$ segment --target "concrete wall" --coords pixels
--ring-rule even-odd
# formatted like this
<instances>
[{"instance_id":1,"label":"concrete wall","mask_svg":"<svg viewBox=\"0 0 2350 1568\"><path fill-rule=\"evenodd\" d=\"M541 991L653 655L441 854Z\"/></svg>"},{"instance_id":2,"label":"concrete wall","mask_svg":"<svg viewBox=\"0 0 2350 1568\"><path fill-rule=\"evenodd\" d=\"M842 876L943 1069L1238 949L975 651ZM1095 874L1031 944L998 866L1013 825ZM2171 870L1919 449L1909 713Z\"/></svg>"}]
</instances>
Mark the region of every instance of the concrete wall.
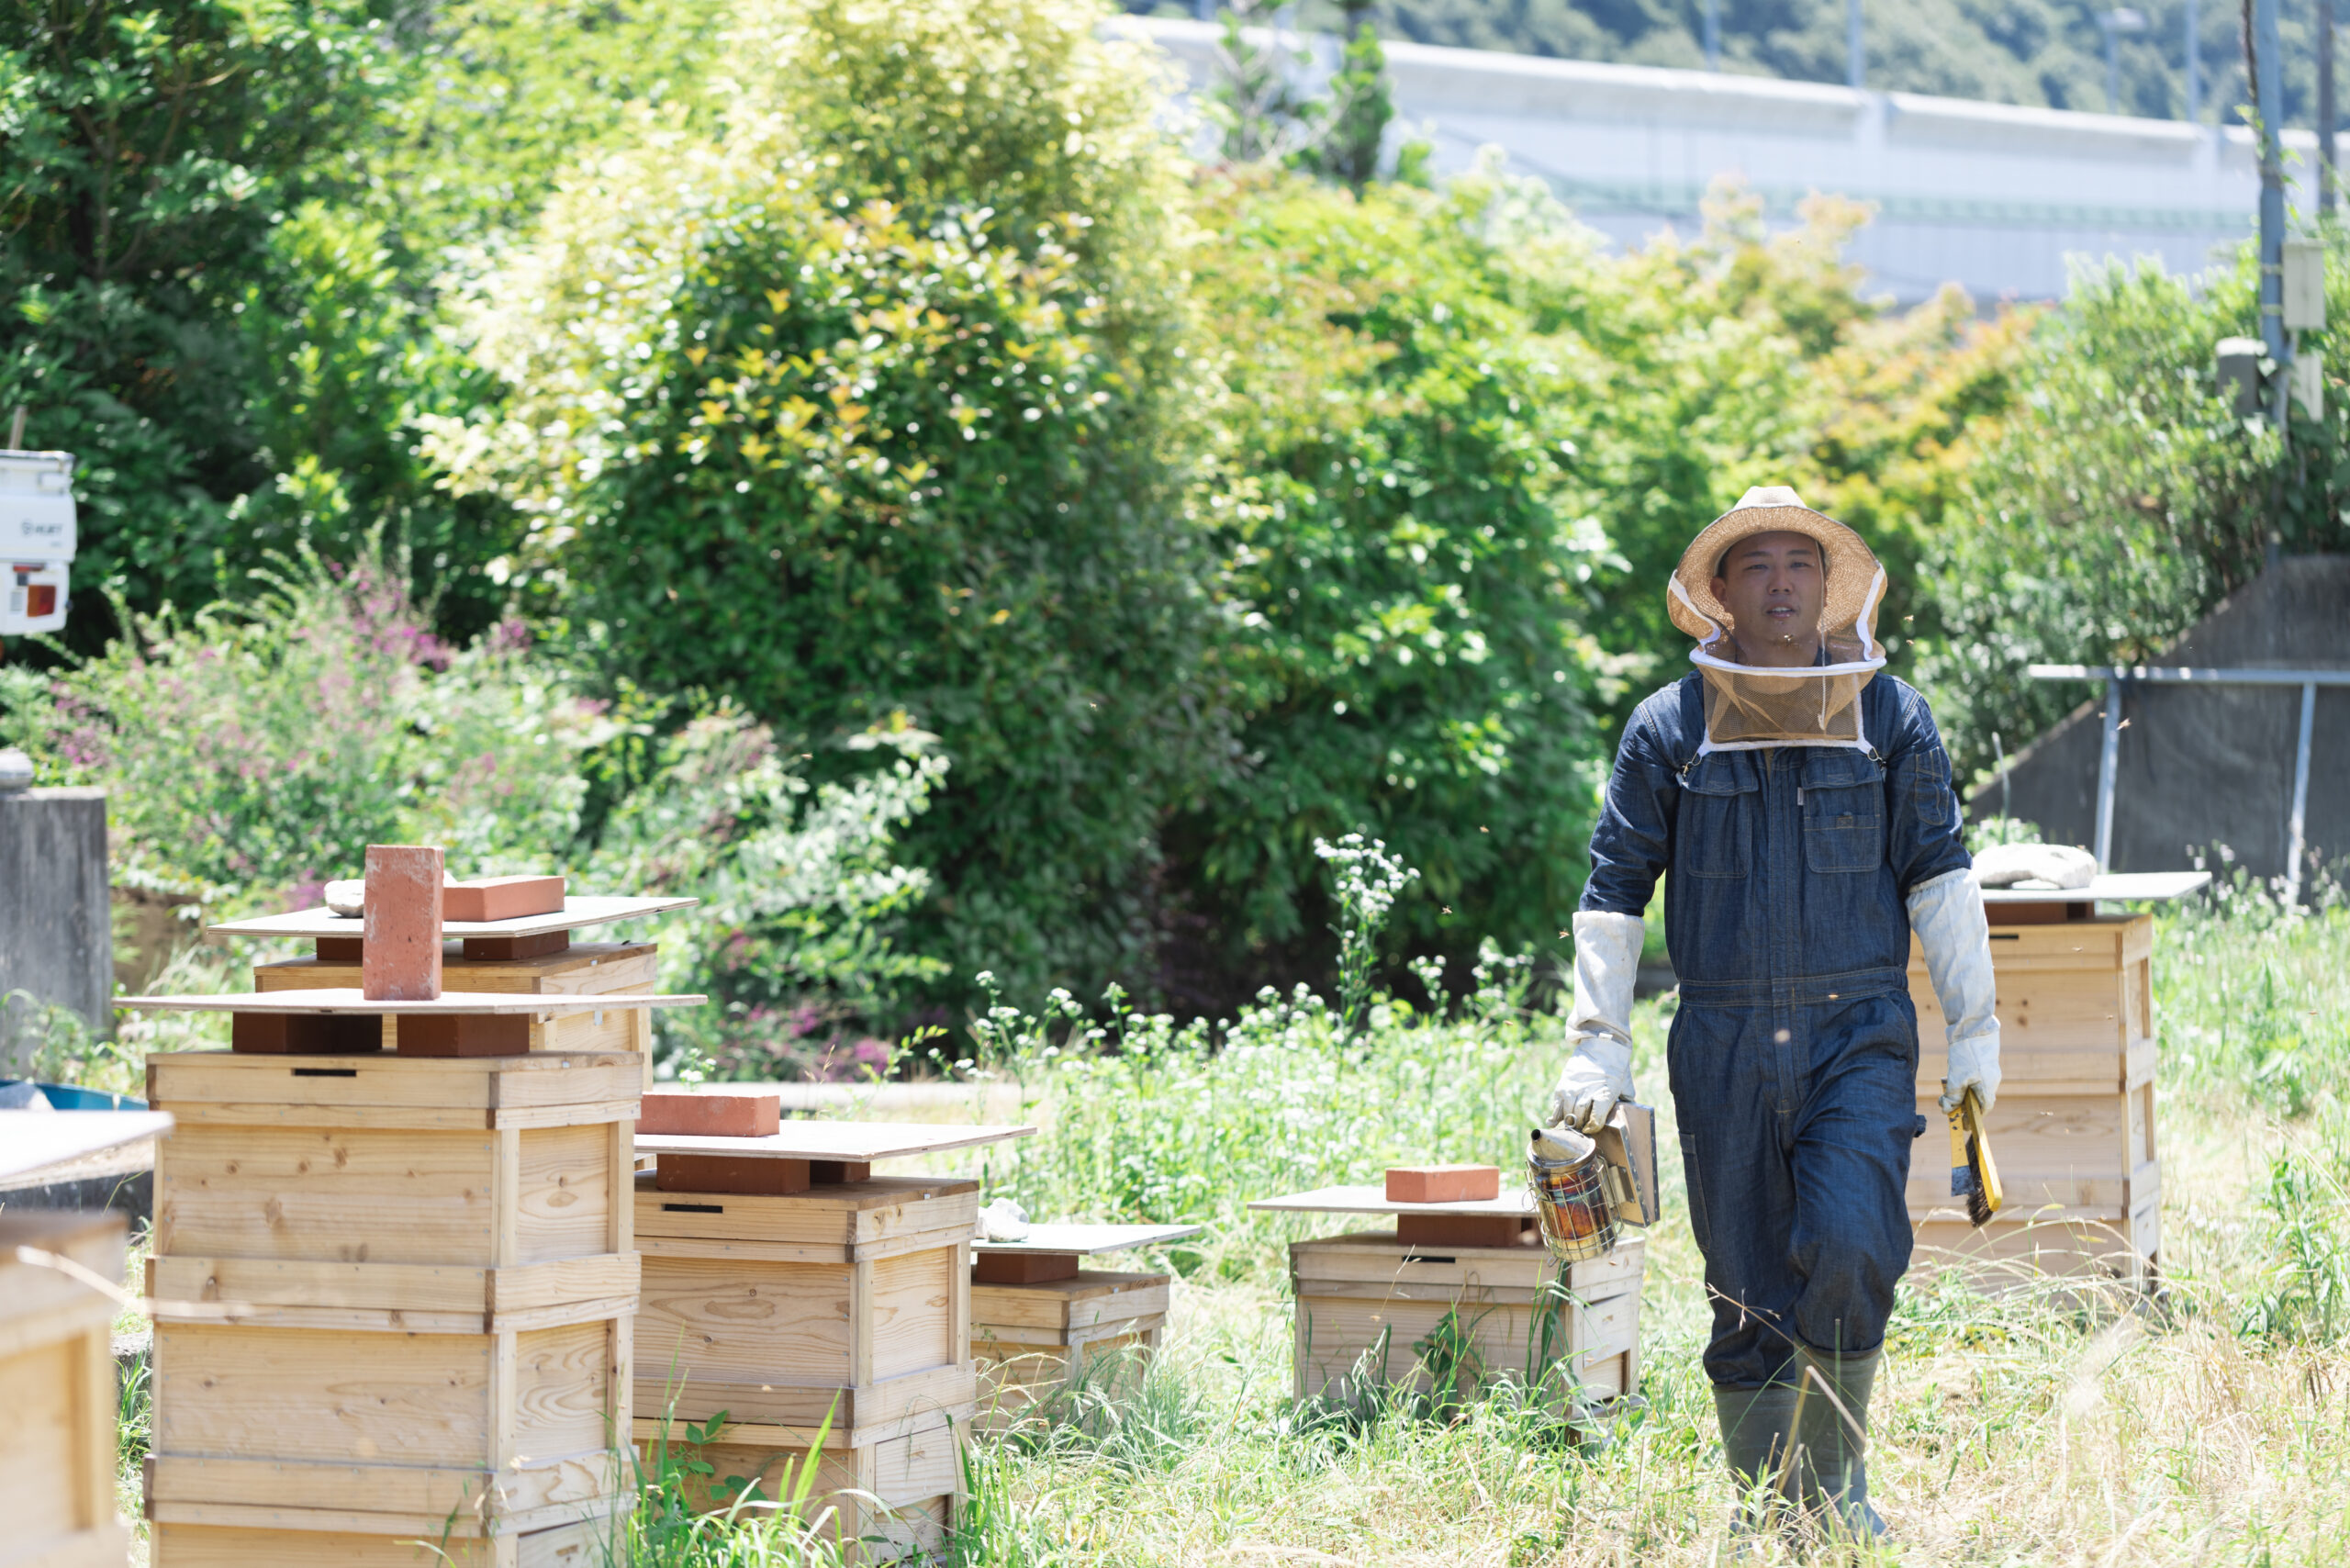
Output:
<instances>
[{"instance_id":1,"label":"concrete wall","mask_svg":"<svg viewBox=\"0 0 2350 1568\"><path fill-rule=\"evenodd\" d=\"M107 875L106 794L97 789L38 789L0 797L0 994L20 988L47 1002L72 1007L102 1033L111 1033L112 952ZM9 1008L6 1020L13 1026L24 1010ZM0 1038L0 1050L14 1043L12 1036Z\"/></svg>"},{"instance_id":2,"label":"concrete wall","mask_svg":"<svg viewBox=\"0 0 2350 1568\"><path fill-rule=\"evenodd\" d=\"M1483 145L1502 148L1511 170L1545 179L1584 221L1623 243L1635 244L1668 227L1694 234L1705 189L1719 174L1742 176L1774 222L1793 222L1796 203L1815 190L1874 202L1880 213L1850 252L1878 288L1908 303L1956 281L1980 300L2057 298L2067 289L2069 257L2158 257L2170 271L2192 274L2253 230L2259 182L2247 129L2015 106L1756 77L1589 62L1393 42L1386 44L1400 135L1431 140L1440 172L1467 168ZM1117 24L1149 37L1176 60L1194 91L1212 80L1218 28L1200 22L1129 17ZM2288 131L2303 182L2291 199L2313 206L2305 174L2314 162L2314 137Z\"/></svg>"},{"instance_id":3,"label":"concrete wall","mask_svg":"<svg viewBox=\"0 0 2350 1568\"><path fill-rule=\"evenodd\" d=\"M2225 845L2254 875L2271 879L2284 872L2300 701L2300 687L2140 687L2124 690L2110 869L2132 871L2187 868L2199 850ZM2350 555L2287 558L2224 601L2152 663L2166 666L2350 669ZM2051 841L2092 846L2104 699L2102 691L2014 758L2009 768L2013 816L2040 824ZM2321 687L2316 701L2304 839L2323 864L2350 857L2350 689ZM1999 811L2001 795L1996 778L1971 797L1970 812L1979 818Z\"/></svg>"}]
</instances>

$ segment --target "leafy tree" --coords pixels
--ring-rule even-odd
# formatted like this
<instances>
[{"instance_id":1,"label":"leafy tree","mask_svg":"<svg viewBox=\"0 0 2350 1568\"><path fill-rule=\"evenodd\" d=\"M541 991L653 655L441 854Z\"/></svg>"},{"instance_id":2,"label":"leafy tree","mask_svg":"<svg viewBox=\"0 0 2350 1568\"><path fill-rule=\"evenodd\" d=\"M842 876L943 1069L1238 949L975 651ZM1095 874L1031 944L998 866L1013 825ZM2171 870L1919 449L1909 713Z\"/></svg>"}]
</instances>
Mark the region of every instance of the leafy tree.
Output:
<instances>
[{"instance_id":1,"label":"leafy tree","mask_svg":"<svg viewBox=\"0 0 2350 1568\"><path fill-rule=\"evenodd\" d=\"M1217 704L1199 680L1207 608L1197 534L1176 520L1192 411L1177 276L1173 149L1156 125L1156 70L1132 47L1096 39L1097 10L1068 0L913 6L818 2L746 7L738 39L744 67L722 138L663 137L588 170L552 204L541 240L498 277L481 319L480 355L512 388L503 419L436 423L436 448L469 486L495 486L532 520L518 566L531 604L600 641L616 668L654 688L708 687L808 743L819 777L861 767L843 743L877 724L912 723L938 734L955 785L910 831L908 852L938 878L917 928L922 946L967 974L988 967L1022 990L1146 973L1156 822L1163 801L1219 758Z\"/></svg>"},{"instance_id":2,"label":"leafy tree","mask_svg":"<svg viewBox=\"0 0 2350 1568\"><path fill-rule=\"evenodd\" d=\"M17 0L0 10L0 407L29 407L28 441L81 454L82 546L75 577L88 584L115 578L134 606L204 603L219 591L235 543L234 505L267 479L271 467L244 392L255 374L241 314L273 274L271 229L279 211L352 136L379 84L375 32L362 11L329 4L260 6L213 0L152 6L134 0ZM100 596L85 594L70 631L81 645L94 645L111 627Z\"/></svg>"},{"instance_id":3,"label":"leafy tree","mask_svg":"<svg viewBox=\"0 0 2350 1568\"><path fill-rule=\"evenodd\" d=\"M1170 825L1170 854L1210 940L1174 977L1193 1001L1227 1002L1259 980L1319 969L1329 946L1315 841L1361 829L1423 870L1421 892L1397 911L1399 941L1472 957L1481 939L1553 943L1578 894L1597 777L1598 734L1584 707L1595 650L1583 632L1586 580L1606 549L1566 458L1592 394L1576 345L1544 340L1511 304L1497 246L1480 230L1494 185L1464 180L1447 199L1389 187L1360 196L1262 171L1203 180L1198 211L1211 236L1193 264L1203 316L1217 328L1219 469L1211 506L1226 554L1227 625L1217 656L1242 717L1239 766Z\"/></svg>"},{"instance_id":4,"label":"leafy tree","mask_svg":"<svg viewBox=\"0 0 2350 1568\"><path fill-rule=\"evenodd\" d=\"M2142 663L2262 568L2271 548L2291 553L2350 549L2350 413L2340 396L2345 364L2334 332L2307 335L2304 351L2322 355L2329 378L2322 420L2297 406L2288 444L2266 420L2239 418L2218 386L2213 346L2221 337L2257 333L2256 258L2248 245L2232 268L2198 286L2151 265L2086 272L2031 340L2018 367L2015 410L1967 469L1961 507L1930 552L1936 635L1919 667L1944 722L1962 777L1990 767L1995 730L2011 752L2080 700L2081 689L2025 678L2029 662ZM2325 236L2329 318L2350 307L2350 245L2337 230Z\"/></svg>"}]
</instances>

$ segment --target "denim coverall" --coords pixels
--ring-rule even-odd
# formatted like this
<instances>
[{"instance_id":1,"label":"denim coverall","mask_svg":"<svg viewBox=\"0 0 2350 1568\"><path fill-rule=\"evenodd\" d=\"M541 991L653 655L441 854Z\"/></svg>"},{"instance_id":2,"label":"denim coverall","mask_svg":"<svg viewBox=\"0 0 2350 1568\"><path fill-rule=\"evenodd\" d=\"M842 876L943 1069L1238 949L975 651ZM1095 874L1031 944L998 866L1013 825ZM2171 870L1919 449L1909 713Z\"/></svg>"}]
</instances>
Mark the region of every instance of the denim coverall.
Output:
<instances>
[{"instance_id":1,"label":"denim coverall","mask_svg":"<svg viewBox=\"0 0 2350 1568\"><path fill-rule=\"evenodd\" d=\"M1666 935L1681 998L1670 1033L1669 1067L1694 1227L1716 1314L1704 1365L1716 1385L1752 1390L1778 1379L1799 1340L1824 1353L1865 1354L1878 1350L1913 1240L1904 1199L1912 1144L1925 1126L1915 1111L1919 1046L1907 975L1910 934L1905 895L1916 885L1968 865L1947 757L1925 700L1901 681L1879 673L1861 693L1863 734L1874 750L1803 746L1696 755L1704 735L1702 678L1694 673L1644 700L1627 727L1591 848L1593 869L1580 908L1640 915L1666 869Z\"/></svg>"}]
</instances>

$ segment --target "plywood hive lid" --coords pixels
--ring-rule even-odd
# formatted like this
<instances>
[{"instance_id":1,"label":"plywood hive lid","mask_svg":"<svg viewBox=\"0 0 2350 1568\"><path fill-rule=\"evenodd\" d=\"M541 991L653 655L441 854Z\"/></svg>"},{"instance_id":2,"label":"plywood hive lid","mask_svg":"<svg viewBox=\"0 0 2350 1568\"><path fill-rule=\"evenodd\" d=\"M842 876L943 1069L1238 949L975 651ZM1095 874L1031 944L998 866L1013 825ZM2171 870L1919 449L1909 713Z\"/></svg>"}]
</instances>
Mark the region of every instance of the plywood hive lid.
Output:
<instances>
[{"instance_id":1,"label":"plywood hive lid","mask_svg":"<svg viewBox=\"0 0 2350 1568\"><path fill-rule=\"evenodd\" d=\"M699 901L685 897L568 896L561 912L488 922L443 921L442 933L445 938L533 936L643 918L693 906ZM242 936L285 939L358 938L364 935L364 919L341 916L322 905L312 909L218 924L205 928L209 937Z\"/></svg>"}]
</instances>

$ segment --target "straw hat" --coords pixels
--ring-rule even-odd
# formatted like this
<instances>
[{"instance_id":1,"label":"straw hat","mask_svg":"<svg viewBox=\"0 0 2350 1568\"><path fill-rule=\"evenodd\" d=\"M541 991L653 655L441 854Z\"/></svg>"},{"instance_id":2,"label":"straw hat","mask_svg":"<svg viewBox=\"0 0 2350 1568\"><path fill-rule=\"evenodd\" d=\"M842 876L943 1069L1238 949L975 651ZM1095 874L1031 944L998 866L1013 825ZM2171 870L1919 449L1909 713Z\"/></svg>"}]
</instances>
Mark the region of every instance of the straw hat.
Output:
<instances>
[{"instance_id":1,"label":"straw hat","mask_svg":"<svg viewBox=\"0 0 2350 1568\"><path fill-rule=\"evenodd\" d=\"M1865 620L1859 631L1865 643L1874 645L1874 615L1883 592L1883 571L1874 554L1853 530L1804 505L1792 487L1751 487L1733 508L1703 530L1684 552L1668 591L1668 610L1674 625L1704 644L1732 626L1732 616L1713 593L1711 585L1724 554L1735 543L1763 532L1788 531L1805 534L1818 543L1825 566L1825 596L1818 630L1841 634Z\"/></svg>"}]
</instances>

